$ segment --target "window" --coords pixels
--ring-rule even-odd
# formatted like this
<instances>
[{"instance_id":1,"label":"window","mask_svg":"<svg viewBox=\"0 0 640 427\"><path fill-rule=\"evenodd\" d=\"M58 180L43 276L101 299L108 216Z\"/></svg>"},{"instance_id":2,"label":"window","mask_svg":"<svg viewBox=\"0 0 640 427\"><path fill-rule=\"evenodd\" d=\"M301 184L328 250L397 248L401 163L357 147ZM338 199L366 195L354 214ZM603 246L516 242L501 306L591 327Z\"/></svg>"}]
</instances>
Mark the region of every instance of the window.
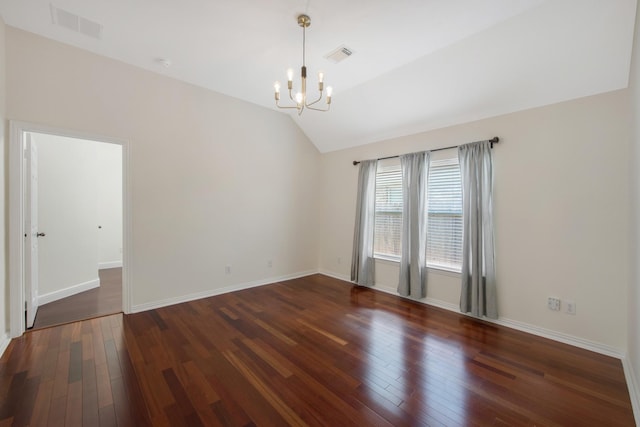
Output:
<instances>
[{"instance_id":1,"label":"window","mask_svg":"<svg viewBox=\"0 0 640 427\"><path fill-rule=\"evenodd\" d=\"M457 158L432 161L430 165L428 187L428 217L427 240L427 266L449 270L460 271L462 262L462 190L460 170Z\"/></svg>"},{"instance_id":2,"label":"window","mask_svg":"<svg viewBox=\"0 0 640 427\"><path fill-rule=\"evenodd\" d=\"M375 212L374 239L374 257L385 258L399 258L401 254L402 203L402 178L399 158L384 160L378 162L376 177Z\"/></svg>"},{"instance_id":3,"label":"window","mask_svg":"<svg viewBox=\"0 0 640 427\"><path fill-rule=\"evenodd\" d=\"M447 270L460 271L462 260L462 195L461 178L457 157L449 159L431 161L429 173L428 194L427 266ZM399 159L387 159L379 162L376 177L376 190L374 240L374 257L397 259L401 256L402 201L402 177Z\"/></svg>"}]
</instances>

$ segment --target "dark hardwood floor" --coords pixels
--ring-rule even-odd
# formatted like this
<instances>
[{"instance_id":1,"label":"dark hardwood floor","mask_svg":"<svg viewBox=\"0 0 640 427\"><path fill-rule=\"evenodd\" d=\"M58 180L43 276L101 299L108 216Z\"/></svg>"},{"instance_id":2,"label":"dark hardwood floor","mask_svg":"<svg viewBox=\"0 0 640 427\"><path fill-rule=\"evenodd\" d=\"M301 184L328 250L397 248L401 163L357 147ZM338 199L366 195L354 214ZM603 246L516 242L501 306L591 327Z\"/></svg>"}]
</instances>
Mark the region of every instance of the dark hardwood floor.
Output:
<instances>
[{"instance_id":1,"label":"dark hardwood floor","mask_svg":"<svg viewBox=\"0 0 640 427\"><path fill-rule=\"evenodd\" d=\"M122 268L99 269L100 287L46 304L38 308L37 315L32 329L39 329L62 324L122 312Z\"/></svg>"},{"instance_id":2,"label":"dark hardwood floor","mask_svg":"<svg viewBox=\"0 0 640 427\"><path fill-rule=\"evenodd\" d=\"M308 425L341 426L634 426L631 404L619 360L371 290L353 286L322 275L316 275L126 316L117 315L31 332L12 342L0 362L0 425L47 425L259 426Z\"/></svg>"}]
</instances>

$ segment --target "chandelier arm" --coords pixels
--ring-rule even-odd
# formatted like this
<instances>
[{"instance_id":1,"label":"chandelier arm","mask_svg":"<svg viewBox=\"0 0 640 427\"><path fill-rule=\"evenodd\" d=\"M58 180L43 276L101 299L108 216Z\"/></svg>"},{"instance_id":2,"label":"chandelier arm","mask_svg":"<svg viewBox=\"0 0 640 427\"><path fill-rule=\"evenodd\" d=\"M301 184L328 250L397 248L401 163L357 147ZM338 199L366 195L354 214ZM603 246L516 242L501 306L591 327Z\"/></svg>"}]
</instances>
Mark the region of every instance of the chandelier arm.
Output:
<instances>
[{"instance_id":1,"label":"chandelier arm","mask_svg":"<svg viewBox=\"0 0 640 427\"><path fill-rule=\"evenodd\" d=\"M323 109L312 107L308 105L307 106L308 109L316 111L325 112L329 111L330 109L330 105L332 104L326 104L329 106L325 109Z\"/></svg>"},{"instance_id":2,"label":"chandelier arm","mask_svg":"<svg viewBox=\"0 0 640 427\"><path fill-rule=\"evenodd\" d=\"M297 105L295 106L283 106L279 105L279 101L276 101L276 106L281 109L292 109L296 108L297 110L298 106Z\"/></svg>"},{"instance_id":3,"label":"chandelier arm","mask_svg":"<svg viewBox=\"0 0 640 427\"><path fill-rule=\"evenodd\" d=\"M305 105L308 107L317 103L322 100L322 92L320 92L320 94L319 98L312 102Z\"/></svg>"}]
</instances>

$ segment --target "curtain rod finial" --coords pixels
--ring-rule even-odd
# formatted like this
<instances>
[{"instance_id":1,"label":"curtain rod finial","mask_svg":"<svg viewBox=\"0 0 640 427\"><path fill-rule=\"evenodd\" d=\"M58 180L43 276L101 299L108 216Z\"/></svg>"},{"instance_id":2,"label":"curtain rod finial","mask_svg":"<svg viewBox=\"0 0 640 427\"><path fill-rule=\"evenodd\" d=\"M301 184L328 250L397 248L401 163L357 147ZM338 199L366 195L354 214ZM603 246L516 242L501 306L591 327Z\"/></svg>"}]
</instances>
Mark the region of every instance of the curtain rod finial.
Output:
<instances>
[{"instance_id":1,"label":"curtain rod finial","mask_svg":"<svg viewBox=\"0 0 640 427\"><path fill-rule=\"evenodd\" d=\"M355 166L359 164L361 162L357 161L353 161L353 165Z\"/></svg>"}]
</instances>

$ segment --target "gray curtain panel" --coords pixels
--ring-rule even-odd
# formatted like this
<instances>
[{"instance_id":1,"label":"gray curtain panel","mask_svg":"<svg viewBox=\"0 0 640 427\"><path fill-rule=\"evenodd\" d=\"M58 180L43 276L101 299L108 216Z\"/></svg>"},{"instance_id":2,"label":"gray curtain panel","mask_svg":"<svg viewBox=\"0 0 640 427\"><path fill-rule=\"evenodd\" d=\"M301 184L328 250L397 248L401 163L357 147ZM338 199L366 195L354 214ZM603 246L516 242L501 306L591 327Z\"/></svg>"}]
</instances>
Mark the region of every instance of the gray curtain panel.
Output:
<instances>
[{"instance_id":1,"label":"gray curtain panel","mask_svg":"<svg viewBox=\"0 0 640 427\"><path fill-rule=\"evenodd\" d=\"M463 313L470 313L479 317L484 316L494 319L498 318L495 276L494 249L494 231L492 209L493 168L491 144L488 140L474 143L462 145L457 149L461 171L463 194L463 262L461 274L462 281L460 308Z\"/></svg>"},{"instance_id":2,"label":"gray curtain panel","mask_svg":"<svg viewBox=\"0 0 640 427\"><path fill-rule=\"evenodd\" d=\"M420 152L400 156L402 172L403 208L402 219L402 249L398 290L399 295L415 298L422 298L426 297L427 270L426 266L427 218L427 184L428 180L430 156L430 152Z\"/></svg>"},{"instance_id":3,"label":"gray curtain panel","mask_svg":"<svg viewBox=\"0 0 640 427\"><path fill-rule=\"evenodd\" d=\"M351 271L351 280L359 285L370 286L374 286L374 280L375 266L373 257L374 235L375 195L375 187L377 167L377 160L367 160L360 163L359 170L354 237Z\"/></svg>"}]
</instances>

